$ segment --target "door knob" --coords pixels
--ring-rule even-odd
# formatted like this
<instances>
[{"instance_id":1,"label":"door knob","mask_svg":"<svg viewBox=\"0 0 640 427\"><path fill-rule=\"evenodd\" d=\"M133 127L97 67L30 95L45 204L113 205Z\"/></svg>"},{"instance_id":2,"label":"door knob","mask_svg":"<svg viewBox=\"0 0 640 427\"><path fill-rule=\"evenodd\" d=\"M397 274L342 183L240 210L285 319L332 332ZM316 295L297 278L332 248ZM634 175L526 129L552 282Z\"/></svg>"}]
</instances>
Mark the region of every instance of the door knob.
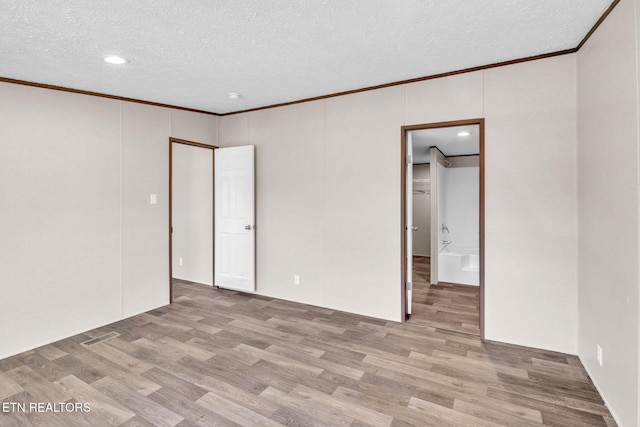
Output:
<instances>
[{"instance_id":1,"label":"door knob","mask_svg":"<svg viewBox=\"0 0 640 427\"><path fill-rule=\"evenodd\" d=\"M251 228L251 225L247 225L243 228L245 228L245 230L251 230L252 226Z\"/></svg>"},{"instance_id":2,"label":"door knob","mask_svg":"<svg viewBox=\"0 0 640 427\"><path fill-rule=\"evenodd\" d=\"M412 226L412 230L415 231L419 230L418 229L418 227L416 226Z\"/></svg>"}]
</instances>

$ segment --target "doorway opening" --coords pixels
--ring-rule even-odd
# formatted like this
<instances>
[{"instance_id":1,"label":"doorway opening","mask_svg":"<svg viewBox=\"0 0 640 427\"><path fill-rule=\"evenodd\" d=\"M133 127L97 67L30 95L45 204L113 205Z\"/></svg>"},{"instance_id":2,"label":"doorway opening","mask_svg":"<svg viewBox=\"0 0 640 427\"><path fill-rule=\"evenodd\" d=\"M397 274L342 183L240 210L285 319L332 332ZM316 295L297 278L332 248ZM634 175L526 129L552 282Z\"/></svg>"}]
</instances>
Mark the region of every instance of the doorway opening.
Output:
<instances>
[{"instance_id":1,"label":"doorway opening","mask_svg":"<svg viewBox=\"0 0 640 427\"><path fill-rule=\"evenodd\" d=\"M169 277L170 303L173 302L173 282L176 280L213 286L214 270L214 191L214 151L217 147L175 138L169 138Z\"/></svg>"},{"instance_id":2,"label":"doorway opening","mask_svg":"<svg viewBox=\"0 0 640 427\"><path fill-rule=\"evenodd\" d=\"M484 119L466 120L407 126L401 128L401 195L401 251L402 281L401 286L402 320L458 332L484 336Z\"/></svg>"}]
</instances>

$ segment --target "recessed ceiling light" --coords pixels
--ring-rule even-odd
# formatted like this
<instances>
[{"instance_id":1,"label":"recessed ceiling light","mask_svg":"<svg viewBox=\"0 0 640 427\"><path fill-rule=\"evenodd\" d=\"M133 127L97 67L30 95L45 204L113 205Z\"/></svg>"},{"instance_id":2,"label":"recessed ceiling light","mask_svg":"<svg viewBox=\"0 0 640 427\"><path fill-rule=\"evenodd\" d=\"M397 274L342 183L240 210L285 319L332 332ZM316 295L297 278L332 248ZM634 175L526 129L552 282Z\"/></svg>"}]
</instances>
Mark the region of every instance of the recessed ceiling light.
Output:
<instances>
[{"instance_id":1,"label":"recessed ceiling light","mask_svg":"<svg viewBox=\"0 0 640 427\"><path fill-rule=\"evenodd\" d=\"M111 55L112 56L107 56L103 58L104 61L111 64L120 65L126 64L128 61L122 57Z\"/></svg>"},{"instance_id":2,"label":"recessed ceiling light","mask_svg":"<svg viewBox=\"0 0 640 427\"><path fill-rule=\"evenodd\" d=\"M233 100L241 98L241 95L238 93L230 92L232 93L228 93L228 97Z\"/></svg>"},{"instance_id":3,"label":"recessed ceiling light","mask_svg":"<svg viewBox=\"0 0 640 427\"><path fill-rule=\"evenodd\" d=\"M460 137L464 137L472 135L471 134L471 133L467 131L463 131L456 134Z\"/></svg>"}]
</instances>

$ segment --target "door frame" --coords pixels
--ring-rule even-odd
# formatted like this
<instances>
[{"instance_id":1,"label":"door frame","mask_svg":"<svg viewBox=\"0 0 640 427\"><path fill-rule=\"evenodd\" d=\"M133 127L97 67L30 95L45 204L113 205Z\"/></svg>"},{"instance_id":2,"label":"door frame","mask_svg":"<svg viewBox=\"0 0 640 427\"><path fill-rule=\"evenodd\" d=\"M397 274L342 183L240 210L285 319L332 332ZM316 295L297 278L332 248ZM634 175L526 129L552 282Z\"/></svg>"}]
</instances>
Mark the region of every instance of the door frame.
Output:
<instances>
[{"instance_id":1,"label":"door frame","mask_svg":"<svg viewBox=\"0 0 640 427\"><path fill-rule=\"evenodd\" d=\"M480 297L479 316L480 338L484 340L485 332L484 306L485 296L485 118L480 118L472 119L401 126L401 166L400 170L401 194L401 212L400 216L401 234L401 281L400 285L401 297L401 321L406 323L407 307L406 291L407 273L407 259L406 236L407 229L406 218L406 201L407 197L406 174L407 165L406 136L408 131L437 128L475 125L479 125L479 264L479 285Z\"/></svg>"},{"instance_id":2,"label":"door frame","mask_svg":"<svg viewBox=\"0 0 640 427\"><path fill-rule=\"evenodd\" d=\"M201 148L212 149L212 185L215 185L214 178L214 172L215 164L214 160L215 154L214 150L220 147L172 137L169 137L169 204L169 219L168 223L169 245L169 290L170 296L169 301L170 305L173 301L172 268L172 234L173 230L172 223L172 213L173 193L172 189L173 177L173 143L177 143ZM212 259L212 278L215 278L215 264ZM213 195L213 212L215 212L215 195ZM213 224L213 229L215 234L215 215L214 213ZM212 250L215 251L215 244Z\"/></svg>"}]
</instances>

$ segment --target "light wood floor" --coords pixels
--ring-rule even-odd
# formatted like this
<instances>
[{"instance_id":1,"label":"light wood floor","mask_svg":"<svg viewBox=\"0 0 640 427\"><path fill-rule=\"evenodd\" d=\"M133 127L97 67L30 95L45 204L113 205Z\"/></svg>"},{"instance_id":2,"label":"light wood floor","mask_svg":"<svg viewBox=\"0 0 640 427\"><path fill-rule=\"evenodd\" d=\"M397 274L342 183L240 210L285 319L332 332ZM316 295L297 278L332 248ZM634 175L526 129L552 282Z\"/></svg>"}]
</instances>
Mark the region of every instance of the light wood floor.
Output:
<instances>
[{"instance_id":1,"label":"light wood floor","mask_svg":"<svg viewBox=\"0 0 640 427\"><path fill-rule=\"evenodd\" d=\"M0 401L5 402L51 402L90 403L90 413L66 413L0 412L0 425L87 426L125 425L236 426L482 426L501 425L524 426L593 426L616 425L576 356L493 343L483 343L475 336L442 331L423 325L388 322L321 308L193 284L176 283L174 304L0 361ZM114 331L121 335L86 348L81 342Z\"/></svg>"},{"instance_id":2,"label":"light wood floor","mask_svg":"<svg viewBox=\"0 0 640 427\"><path fill-rule=\"evenodd\" d=\"M440 329L476 335L480 335L479 322L479 287L447 283L440 283L436 285L430 285L430 258L422 256L413 256L413 294L412 313L408 322L429 326Z\"/></svg>"}]
</instances>

